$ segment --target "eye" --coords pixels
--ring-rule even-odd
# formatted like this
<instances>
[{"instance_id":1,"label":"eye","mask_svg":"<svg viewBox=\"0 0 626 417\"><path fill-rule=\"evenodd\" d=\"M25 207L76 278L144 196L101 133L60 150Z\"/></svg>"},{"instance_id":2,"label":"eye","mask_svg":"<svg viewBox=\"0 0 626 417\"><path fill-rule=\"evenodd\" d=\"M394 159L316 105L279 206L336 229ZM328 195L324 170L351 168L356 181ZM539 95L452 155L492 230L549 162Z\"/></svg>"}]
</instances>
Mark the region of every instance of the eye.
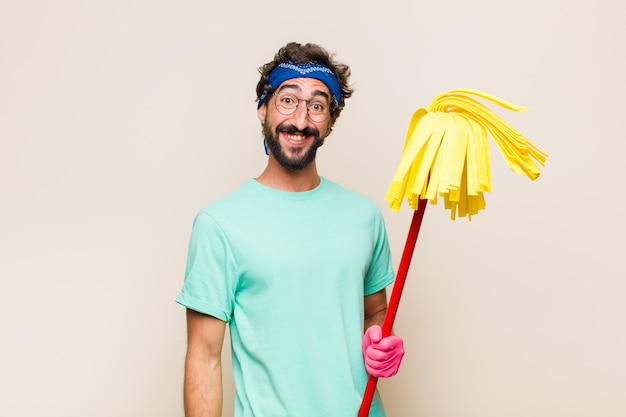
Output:
<instances>
[{"instance_id":1,"label":"eye","mask_svg":"<svg viewBox=\"0 0 626 417\"><path fill-rule=\"evenodd\" d=\"M311 111L317 112L319 113L324 112L326 108L326 104L325 104L322 102L312 102L309 107Z\"/></svg>"},{"instance_id":2,"label":"eye","mask_svg":"<svg viewBox=\"0 0 626 417\"><path fill-rule=\"evenodd\" d=\"M288 106L294 105L297 102L294 97L287 95L285 95L280 98L281 103Z\"/></svg>"}]
</instances>

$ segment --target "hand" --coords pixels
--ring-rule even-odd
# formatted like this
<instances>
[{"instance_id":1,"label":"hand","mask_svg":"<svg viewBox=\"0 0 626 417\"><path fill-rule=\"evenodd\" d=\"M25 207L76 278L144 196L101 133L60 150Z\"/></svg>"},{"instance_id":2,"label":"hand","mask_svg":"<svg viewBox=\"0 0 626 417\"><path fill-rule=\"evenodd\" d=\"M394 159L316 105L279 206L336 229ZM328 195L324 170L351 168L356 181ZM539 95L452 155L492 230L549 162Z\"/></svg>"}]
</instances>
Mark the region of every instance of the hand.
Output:
<instances>
[{"instance_id":1,"label":"hand","mask_svg":"<svg viewBox=\"0 0 626 417\"><path fill-rule=\"evenodd\" d=\"M366 370L371 376L387 378L395 375L398 371L404 352L403 341L398 335L391 335L382 339L382 328L378 325L373 325L366 330L362 343L362 348Z\"/></svg>"}]
</instances>

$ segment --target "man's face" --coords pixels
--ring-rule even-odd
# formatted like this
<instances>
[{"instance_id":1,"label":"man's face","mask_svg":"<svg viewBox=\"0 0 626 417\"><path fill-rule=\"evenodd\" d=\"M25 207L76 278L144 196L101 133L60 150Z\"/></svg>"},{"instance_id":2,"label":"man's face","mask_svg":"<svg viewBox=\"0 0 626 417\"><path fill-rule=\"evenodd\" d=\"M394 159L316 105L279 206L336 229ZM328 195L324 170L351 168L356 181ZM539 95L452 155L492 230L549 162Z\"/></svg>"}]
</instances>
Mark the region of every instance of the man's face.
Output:
<instances>
[{"instance_id":1,"label":"man's face","mask_svg":"<svg viewBox=\"0 0 626 417\"><path fill-rule=\"evenodd\" d=\"M284 167L290 170L301 170L315 160L317 150L324 142L330 127L330 117L321 122L315 122L309 117L307 106L313 101L318 100L329 103L331 96L328 89L324 83L318 80L310 78L295 78L283 82L269 98L266 105L261 106L258 111L258 117L263 123L263 135L274 158ZM297 99L302 99L293 113L289 115L280 114L276 106L277 95L286 94L286 92Z\"/></svg>"}]
</instances>

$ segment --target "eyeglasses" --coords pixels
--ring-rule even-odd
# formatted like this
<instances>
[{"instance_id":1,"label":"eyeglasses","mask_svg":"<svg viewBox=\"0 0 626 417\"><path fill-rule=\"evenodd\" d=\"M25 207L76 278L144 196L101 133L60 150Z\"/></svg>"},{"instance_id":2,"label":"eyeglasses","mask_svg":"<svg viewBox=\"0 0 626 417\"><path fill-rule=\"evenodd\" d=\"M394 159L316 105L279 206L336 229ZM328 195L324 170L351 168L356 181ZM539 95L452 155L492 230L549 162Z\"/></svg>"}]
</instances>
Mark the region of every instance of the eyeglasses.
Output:
<instances>
[{"instance_id":1,"label":"eyeglasses","mask_svg":"<svg viewBox=\"0 0 626 417\"><path fill-rule=\"evenodd\" d=\"M302 100L307 103L308 117L314 122L322 122L328 119L330 115L330 107L328 102L326 99L317 97L310 100L301 99L290 93L284 93L272 94L276 97L275 104L276 108L282 115L290 115L294 113Z\"/></svg>"}]
</instances>

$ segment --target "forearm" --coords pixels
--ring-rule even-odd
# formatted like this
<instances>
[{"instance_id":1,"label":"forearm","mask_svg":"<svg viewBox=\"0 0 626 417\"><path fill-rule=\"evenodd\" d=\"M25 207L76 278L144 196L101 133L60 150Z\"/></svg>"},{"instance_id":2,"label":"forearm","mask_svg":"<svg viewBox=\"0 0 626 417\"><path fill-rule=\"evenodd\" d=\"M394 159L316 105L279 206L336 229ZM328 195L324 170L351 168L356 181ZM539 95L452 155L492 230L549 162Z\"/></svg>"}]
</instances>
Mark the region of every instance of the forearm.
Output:
<instances>
[{"instance_id":1,"label":"forearm","mask_svg":"<svg viewBox=\"0 0 626 417\"><path fill-rule=\"evenodd\" d=\"M378 325L382 327L387 309L386 306L385 308L377 311L369 315L364 317L364 330L366 330L373 325Z\"/></svg>"},{"instance_id":2,"label":"forearm","mask_svg":"<svg viewBox=\"0 0 626 417\"><path fill-rule=\"evenodd\" d=\"M221 417L223 396L222 389L222 375L221 364L219 361L212 363L198 359L187 357L185 364L184 397L185 417Z\"/></svg>"},{"instance_id":3,"label":"forearm","mask_svg":"<svg viewBox=\"0 0 626 417\"><path fill-rule=\"evenodd\" d=\"M378 325L382 327L387 309L386 289L383 289L375 293L365 296L364 301L364 332L370 327L374 325Z\"/></svg>"},{"instance_id":4,"label":"forearm","mask_svg":"<svg viewBox=\"0 0 626 417\"><path fill-rule=\"evenodd\" d=\"M387 310L386 292L383 290L366 297L364 301L364 334L362 345L365 367L369 375L386 378L395 375L398 371L401 360L404 354L403 342L400 337L393 335L387 335L383 336L382 326L384 322Z\"/></svg>"}]
</instances>

